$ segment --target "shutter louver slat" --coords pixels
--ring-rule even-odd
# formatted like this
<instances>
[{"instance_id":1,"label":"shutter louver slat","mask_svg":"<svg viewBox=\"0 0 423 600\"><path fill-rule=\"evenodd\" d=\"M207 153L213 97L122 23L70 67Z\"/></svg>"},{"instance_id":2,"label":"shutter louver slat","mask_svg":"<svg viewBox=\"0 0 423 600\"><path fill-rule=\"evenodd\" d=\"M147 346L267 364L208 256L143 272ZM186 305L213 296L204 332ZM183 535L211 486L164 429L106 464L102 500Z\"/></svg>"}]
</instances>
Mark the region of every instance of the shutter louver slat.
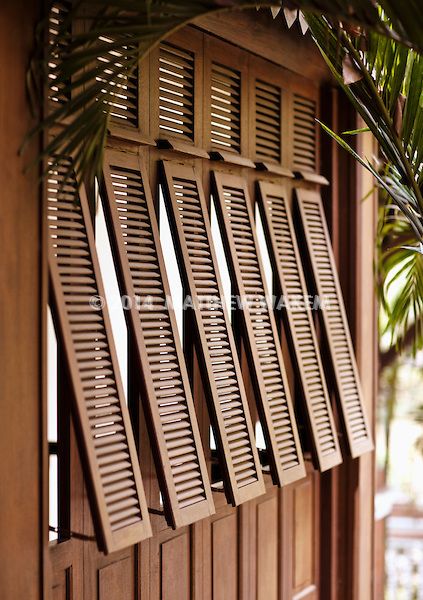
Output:
<instances>
[{"instance_id":1,"label":"shutter louver slat","mask_svg":"<svg viewBox=\"0 0 423 600\"><path fill-rule=\"evenodd\" d=\"M194 140L194 54L170 44L161 43L159 53L159 128L161 132L180 137L193 142Z\"/></svg>"},{"instance_id":2,"label":"shutter louver slat","mask_svg":"<svg viewBox=\"0 0 423 600\"><path fill-rule=\"evenodd\" d=\"M157 221L145 171L137 157L109 151L106 155L104 170L104 186L103 202L117 260L122 294L137 300L126 312L129 326L136 344L136 352L145 387L143 398L152 434L153 453L156 463L167 521L174 527L184 526L214 513L211 491L187 373L173 309L169 304L170 292L161 248Z\"/></svg>"},{"instance_id":3,"label":"shutter louver slat","mask_svg":"<svg viewBox=\"0 0 423 600\"><path fill-rule=\"evenodd\" d=\"M332 361L344 425L347 435L350 452L354 458L373 449L373 441L363 400L362 392L345 308L322 202L319 192L299 189L296 191L298 206L311 265L316 292L325 304L321 311L322 318Z\"/></svg>"},{"instance_id":4,"label":"shutter louver slat","mask_svg":"<svg viewBox=\"0 0 423 600\"><path fill-rule=\"evenodd\" d=\"M229 501L236 506L265 492L264 483L254 438L250 416L234 339L226 309L223 304L223 295L204 197L200 181L192 168L163 162L166 203L181 263L186 291L191 296L198 343L198 350L211 420L224 473L225 492Z\"/></svg>"},{"instance_id":5,"label":"shutter louver slat","mask_svg":"<svg viewBox=\"0 0 423 600\"><path fill-rule=\"evenodd\" d=\"M48 25L48 43L50 47L49 77L49 88L48 97L51 104L51 109L58 108L55 104L64 104L70 100L70 91L66 89L66 83L57 84L57 70L60 64L67 52L69 47L69 41L64 41L64 29L70 34L72 26L70 20L67 22L72 6L72 0L63 0L60 2L54 2L50 9Z\"/></svg>"},{"instance_id":6,"label":"shutter louver slat","mask_svg":"<svg viewBox=\"0 0 423 600\"><path fill-rule=\"evenodd\" d=\"M280 163L281 159L281 89L265 82L256 79L255 90L255 134L256 158L260 160Z\"/></svg>"},{"instance_id":7,"label":"shutter louver slat","mask_svg":"<svg viewBox=\"0 0 423 600\"><path fill-rule=\"evenodd\" d=\"M312 99L306 98L298 94L294 94L293 99L293 162L294 168L303 171L316 171L316 102Z\"/></svg>"},{"instance_id":8,"label":"shutter louver slat","mask_svg":"<svg viewBox=\"0 0 423 600\"><path fill-rule=\"evenodd\" d=\"M107 55L103 55L97 59L98 66L101 73L96 77L96 81L100 84L105 84L101 91L110 92L109 106L111 122L114 126L123 127L121 126L138 129L139 125L138 105L139 101L139 66L132 72L120 72L127 58L121 48L117 49L113 47L115 40L111 37L100 36L99 41L106 45L110 44L111 48ZM135 45L130 43L130 39L128 39L128 44L123 50L132 54L136 53L137 49Z\"/></svg>"},{"instance_id":9,"label":"shutter louver slat","mask_svg":"<svg viewBox=\"0 0 423 600\"><path fill-rule=\"evenodd\" d=\"M305 280L286 191L283 186L264 182L259 182L260 207L265 231L279 286L284 299L285 312L288 329L287 333L295 353L295 361L306 407L315 453L320 470L324 471L342 462L334 421L318 346L316 334L311 314L311 307L305 304L308 296Z\"/></svg>"},{"instance_id":10,"label":"shutter louver slat","mask_svg":"<svg viewBox=\"0 0 423 600\"><path fill-rule=\"evenodd\" d=\"M124 397L107 308L94 309L90 302L91 297L105 298L96 251L88 204L83 188L78 192L76 180L62 184L71 166L70 160L64 159L49 177L47 194L49 258L49 268L53 297L53 310L67 358L74 395L74 412L77 420L81 453L86 467L85 474L92 493L93 518L98 529L97 538L100 547L107 553L132 545L152 535L131 424ZM125 494L125 500L117 500L115 494L117 490Z\"/></svg>"},{"instance_id":11,"label":"shutter louver slat","mask_svg":"<svg viewBox=\"0 0 423 600\"><path fill-rule=\"evenodd\" d=\"M269 296L264 278L254 224L245 183L243 178L214 172L213 177L217 210L228 257L228 261L237 293L244 305L240 313L246 334L246 343L252 376L256 391L256 395L271 465L271 470L274 481L281 486L301 478L305 476L305 467L283 361L279 338L273 313L268 304Z\"/></svg>"},{"instance_id":12,"label":"shutter louver slat","mask_svg":"<svg viewBox=\"0 0 423 600\"><path fill-rule=\"evenodd\" d=\"M219 150L227 150L240 153L241 135L241 76L240 72L216 63L212 63L211 74L211 90L210 88L211 99L210 103L211 109L211 122L210 127L212 148Z\"/></svg>"}]
</instances>

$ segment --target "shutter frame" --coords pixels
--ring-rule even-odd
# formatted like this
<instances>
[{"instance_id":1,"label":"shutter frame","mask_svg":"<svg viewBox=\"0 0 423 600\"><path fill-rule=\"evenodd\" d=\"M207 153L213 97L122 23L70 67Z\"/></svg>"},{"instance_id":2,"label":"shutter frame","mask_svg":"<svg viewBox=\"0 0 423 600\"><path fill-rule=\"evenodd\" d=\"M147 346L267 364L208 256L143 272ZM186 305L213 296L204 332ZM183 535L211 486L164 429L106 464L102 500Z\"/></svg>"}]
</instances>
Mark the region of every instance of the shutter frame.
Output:
<instances>
[{"instance_id":1,"label":"shutter frame","mask_svg":"<svg viewBox=\"0 0 423 600\"><path fill-rule=\"evenodd\" d=\"M107 554L127 547L150 537L152 533L129 413L125 403L122 383L112 333L110 320L106 305L97 312L105 334L105 341L112 373L108 377L111 381L110 386L115 388L119 416L122 420L123 430L126 440L126 447L122 450L128 454L130 476L133 480L140 517L138 522L113 532L107 510L104 485L101 480L98 462L98 455L95 450L87 406L85 402L81 374L74 345L75 339L72 334L60 272L54 246L56 238L50 236L50 218L48 224L48 259L53 313L58 334L64 349L72 385L74 402L72 408L76 421L80 452L88 486L91 491L90 500L99 548ZM89 289L93 287L98 296L105 298L98 259L95 247L94 235L87 198L83 186L78 190L74 179L74 196L71 200L71 210L82 226L78 230L78 237L69 241L85 244L88 254L88 268L92 267L91 274L93 281L86 292L87 295L97 295ZM49 214L54 201L61 201L59 192L56 196L56 200L51 199L54 192L47 192L48 199L47 203ZM56 178L60 180L60 173Z\"/></svg>"},{"instance_id":2,"label":"shutter frame","mask_svg":"<svg viewBox=\"0 0 423 600\"><path fill-rule=\"evenodd\" d=\"M338 307L339 328L345 339L345 352L343 359L348 364L353 381L354 393L356 397L356 410L359 416L354 418L361 420L361 429L364 433L361 439L355 439L352 427L352 421L349 416L349 400L343 388L342 378L339 361L341 357L337 354L329 314L330 309L320 310L331 358L331 362L337 389L343 423L351 456L355 458L374 449L370 428L365 406L347 317L329 233L320 192L298 188L296 192L296 201L310 265L312 277L317 294L323 297L325 296L311 229L313 220L321 236L320 247L326 254L327 265L326 269L330 271L335 297L335 303ZM308 207L314 209L314 216L310 218Z\"/></svg>"},{"instance_id":3,"label":"shutter frame","mask_svg":"<svg viewBox=\"0 0 423 600\"><path fill-rule=\"evenodd\" d=\"M164 426L158 409L159 399L155 391L149 363L149 356L138 310L132 301L131 309L125 311L127 322L135 343L135 353L143 378L144 390L143 401L146 415L149 420L153 450L161 490L163 495L165 515L169 524L175 528L187 525L211 515L215 512L200 435L196 418L189 381L173 308L163 308L159 311L167 314L170 332L167 336L173 339L166 345L174 347L174 370L179 371L183 400L180 400L188 414L185 420L191 431L191 443L195 446L196 461L198 465L198 473L191 472L192 479L201 478L203 500L181 507L177 494L175 476L171 469L170 450L165 440ZM119 282L122 294L135 298L135 287L117 210L111 175L113 169L119 169L120 173L130 172L138 174L143 189L144 201L140 200L138 205L146 209L150 225L151 237L154 241L154 251L150 254L151 260L156 265L161 281L157 284L162 288L165 298L171 296L160 242L158 225L145 168L139 157L109 150L105 154L102 185L103 189L102 199L119 275Z\"/></svg>"},{"instance_id":4,"label":"shutter frame","mask_svg":"<svg viewBox=\"0 0 423 600\"><path fill-rule=\"evenodd\" d=\"M249 362L256 394L256 399L260 413L271 465L271 471L274 482L282 486L304 477L306 473L303 456L284 364L280 342L273 313L266 304L265 310L269 326L267 334L270 338L269 345L273 345L272 350L277 354L273 363L279 387L282 391L279 395L280 400L277 406L271 406L269 399L271 393L266 392L266 384L258 353L258 343L255 339L253 320L249 310L239 311L243 327ZM240 298L245 298L244 282L237 256L235 243L229 217L225 208L225 188L231 188L241 192L245 201L245 210L243 218L247 221L246 228L251 232L253 245L252 251L256 262L258 285L262 288L265 298L269 297L257 241L247 187L244 178L224 173L213 172L212 180L216 206L226 253L234 285ZM283 468L283 447L287 446L286 440L293 444L296 457L294 466ZM275 427L280 420L281 408L287 414L284 418L289 420L289 425L278 423L281 429L278 436ZM278 446L278 440L281 436L286 441ZM281 433L288 426L288 432Z\"/></svg>"},{"instance_id":5,"label":"shutter frame","mask_svg":"<svg viewBox=\"0 0 423 600\"><path fill-rule=\"evenodd\" d=\"M229 348L231 366L236 384L236 390L238 409L240 411L246 439L243 443L244 450L249 453L255 473L253 477L254 481L242 486L238 486L234 464L222 411L219 401L219 395L213 371L213 367L202 315L200 310L193 310L193 321L196 327L197 339L197 349L210 416L212 422L221 464L224 471L224 486L227 500L235 506L265 493L264 481L254 437L252 425L234 338L226 310L223 305L221 313L224 322L222 326ZM220 302L222 302L223 292L211 235L204 195L200 179L192 167L166 161L162 161L163 180L165 192L166 206L177 250L178 257L185 288L193 299L194 305L199 300L190 260L189 253L181 220L178 214L176 197L174 187L174 178L186 180L195 189L198 220L202 235L206 237L209 250L208 258L216 282Z\"/></svg>"},{"instance_id":6,"label":"shutter frame","mask_svg":"<svg viewBox=\"0 0 423 600\"><path fill-rule=\"evenodd\" d=\"M295 319L292 309L284 307L284 314L288 338L296 358L295 365L305 404L316 460L321 471L329 469L342 462L339 445L322 363L320 356L315 328L310 310L305 309L302 314L297 310ZM259 205L266 239L278 284L284 299L290 301L290 295L294 294L293 287L297 285L296 293L300 294L304 302L308 294L288 198L288 189L285 185L259 181L258 186ZM315 411L327 410L324 418L333 440L333 451L329 454L324 454L320 438L319 427L320 416L315 415ZM285 244L289 240L291 247L291 259L282 248L278 249L277 228L284 229ZM270 198L279 200L279 211L275 221L271 220L275 211L270 208L268 202ZM285 264L287 269L296 268L296 283L292 276L284 271L284 260L290 261ZM317 385L321 388L320 394L312 401L311 388ZM304 338L305 332L309 338L309 342L306 347L304 342L300 342L300 336ZM325 409L314 406L323 402ZM316 363L311 372L310 360ZM301 323L297 322L301 314ZM314 380L309 383L309 376ZM306 360L309 364L306 370Z\"/></svg>"}]
</instances>

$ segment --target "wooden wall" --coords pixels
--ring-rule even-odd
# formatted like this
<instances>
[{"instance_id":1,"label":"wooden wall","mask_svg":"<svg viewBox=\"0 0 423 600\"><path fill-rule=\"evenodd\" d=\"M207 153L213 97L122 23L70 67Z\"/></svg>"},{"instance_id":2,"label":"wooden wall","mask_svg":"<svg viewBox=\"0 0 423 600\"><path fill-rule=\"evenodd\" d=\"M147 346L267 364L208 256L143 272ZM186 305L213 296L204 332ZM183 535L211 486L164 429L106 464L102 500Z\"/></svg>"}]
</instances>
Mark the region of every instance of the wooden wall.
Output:
<instances>
[{"instance_id":1,"label":"wooden wall","mask_svg":"<svg viewBox=\"0 0 423 600\"><path fill-rule=\"evenodd\" d=\"M38 3L21 0L4 0L0 10L0 238L1 249L0 272L0 420L2 424L0 438L0 598L5 600L23 598L39 600L41 587L41 540L44 530L40 500L41 468L41 342L40 338L42 309L41 224L41 210L38 171L33 169L25 175L23 169L37 150L37 143L32 143L23 160L18 155L18 150L32 123L25 90L26 71L32 46Z\"/></svg>"},{"instance_id":2,"label":"wooden wall","mask_svg":"<svg viewBox=\"0 0 423 600\"><path fill-rule=\"evenodd\" d=\"M47 504L47 481L42 481L41 456L47 447L41 438L43 411L41 401L41 318L46 289L41 249L40 200L36 173L22 175L23 160L17 158L16 150L30 122L23 81L31 47L35 8L20 0L5 1L0 12L0 133L2 212L0 231L4 250L0 280L2 309L0 315L2 377L0 381L0 407L2 422L7 424L0 438L0 471L2 486L0 497L0 531L9 533L0 537L0 599L39 599L43 588L45 597L57 600L178 600L195 599L290 600L371 599L372 456L349 462L322 478L307 461L308 477L280 491L267 479L267 494L236 509L227 505L223 495L215 492L216 516L175 532L167 528L162 517L152 515L154 537L139 546L106 557L98 552L75 442L71 444L71 472L76 492L72 499L74 510L73 528L88 537L83 540L75 538L49 552L44 517ZM336 152L329 148L328 159L335 187L328 206L340 266L353 265L343 281L350 316L353 320L357 354L370 411L373 405L375 377L373 346L368 344L367 331L375 331L375 314L363 309L374 301L370 268L373 252L374 206L355 204L348 217L343 211L345 196ZM272 28L271 40L287 39L286 59L280 59L266 36L267 21L261 16L231 18L203 20L201 28L232 37L239 45L279 61L325 84L326 74L310 40L302 40L297 32L283 35ZM350 201L359 196L359 189L368 184L348 161L352 188L348 192ZM147 474L146 489L152 499L157 493L157 482ZM342 241L352 213L355 225L347 246ZM245 26L252 25L258 45L245 37ZM298 43L311 59L297 62ZM144 444L141 451L144 464L149 461L152 473L152 461ZM42 546L45 552L45 584L41 570ZM201 415L202 396L199 391L196 402ZM44 502L40 502L40 487L44 490ZM141 423L141 440L146 437Z\"/></svg>"}]
</instances>

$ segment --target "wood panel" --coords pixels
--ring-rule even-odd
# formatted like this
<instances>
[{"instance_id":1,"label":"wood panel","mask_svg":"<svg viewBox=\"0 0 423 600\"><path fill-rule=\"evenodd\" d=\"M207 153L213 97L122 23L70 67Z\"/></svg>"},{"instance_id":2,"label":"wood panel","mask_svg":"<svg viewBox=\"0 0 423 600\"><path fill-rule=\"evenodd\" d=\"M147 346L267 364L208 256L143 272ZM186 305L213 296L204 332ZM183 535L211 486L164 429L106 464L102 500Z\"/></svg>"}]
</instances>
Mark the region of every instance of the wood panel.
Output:
<instances>
[{"instance_id":1,"label":"wood panel","mask_svg":"<svg viewBox=\"0 0 423 600\"><path fill-rule=\"evenodd\" d=\"M278 589L279 577L278 566L279 534L277 525L278 523L278 496L275 494L268 494L268 498L257 503L256 510L256 536L257 534L256 545L257 560L256 569L256 596L257 600L277 600L278 596Z\"/></svg>"},{"instance_id":2,"label":"wood panel","mask_svg":"<svg viewBox=\"0 0 423 600\"><path fill-rule=\"evenodd\" d=\"M239 570L238 557L238 546L239 534L236 511L215 520L211 523L212 550L212 597L216 600L237 600L238 596L238 574Z\"/></svg>"},{"instance_id":3,"label":"wood panel","mask_svg":"<svg viewBox=\"0 0 423 600\"><path fill-rule=\"evenodd\" d=\"M133 564L130 558L126 558L107 565L98 570L98 600L133 600L134 596Z\"/></svg>"},{"instance_id":4,"label":"wood panel","mask_svg":"<svg viewBox=\"0 0 423 600\"><path fill-rule=\"evenodd\" d=\"M35 124L32 120L25 87L26 73L33 47L34 32L42 3L37 1L29 3L22 0L5 0L0 9L0 113L1 201L0 236L2 247L2 263L0 271L0 290L1 296L0 327L1 334L0 359L2 374L0 378L0 418L2 425L0 440L0 467L1 483L0 504L0 570L0 597L4 600L19 598L40 600L42 591L42 561L47 542L47 523L44 500L48 498L45 475L40 473L41 466L47 464L44 413L42 409L42 366L43 356L41 334L46 319L47 289L43 262L45 255L41 240L43 229L41 191L36 167L24 173L24 168L40 151L39 137L33 138L24 156L19 156L18 151L25 136Z\"/></svg>"}]
</instances>

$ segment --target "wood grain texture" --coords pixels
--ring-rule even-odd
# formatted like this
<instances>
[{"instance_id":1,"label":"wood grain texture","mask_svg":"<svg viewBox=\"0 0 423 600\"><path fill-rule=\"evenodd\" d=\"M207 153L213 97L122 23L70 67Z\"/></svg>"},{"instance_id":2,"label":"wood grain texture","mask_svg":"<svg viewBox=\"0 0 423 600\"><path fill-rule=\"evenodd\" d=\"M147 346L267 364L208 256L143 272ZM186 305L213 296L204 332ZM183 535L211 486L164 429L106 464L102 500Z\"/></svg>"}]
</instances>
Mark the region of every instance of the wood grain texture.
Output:
<instances>
[{"instance_id":1,"label":"wood grain texture","mask_svg":"<svg viewBox=\"0 0 423 600\"><path fill-rule=\"evenodd\" d=\"M2 166L0 170L1 196L0 236L2 247L0 278L1 307L0 312L0 358L2 375L0 379L0 417L3 428L0 438L0 469L1 481L0 504L0 597L4 600L22 598L37 600L41 598L43 577L42 562L47 532L46 515L43 509L42 482L40 473L44 448L42 424L42 355L41 332L46 314L47 286L43 267L44 251L41 244L42 226L42 206L38 172L35 166L24 174L24 168L41 151L39 138L33 138L24 157L18 155L18 151L26 134L35 124L32 120L25 87L26 72L33 49L33 34L40 12L41 3L37 1L29 3L22 0L4 0L0 12L0 154Z\"/></svg>"},{"instance_id":2,"label":"wood grain texture","mask_svg":"<svg viewBox=\"0 0 423 600\"><path fill-rule=\"evenodd\" d=\"M343 422L351 455L354 458L372 450L373 444L365 406L363 400L360 382L341 290L320 194L316 191L298 189L296 193L301 222L308 251L316 292L325 303L321 315L331 356L332 365L335 377Z\"/></svg>"},{"instance_id":3,"label":"wood grain texture","mask_svg":"<svg viewBox=\"0 0 423 600\"><path fill-rule=\"evenodd\" d=\"M209 481L183 353L179 337L161 245L158 225L145 168L137 156L108 151L105 157L102 198L119 277L121 294L130 300L125 316L136 346L135 352L143 389L142 393L157 470L167 521L174 527L183 526L210 515L214 510Z\"/></svg>"},{"instance_id":4,"label":"wood grain texture","mask_svg":"<svg viewBox=\"0 0 423 600\"><path fill-rule=\"evenodd\" d=\"M252 376L274 482L281 486L301 478L305 475L304 462L278 334L272 307L268 305L270 297L265 280L264 271L262 266L248 192L245 180L241 177L214 172L213 177L216 206L229 267L234 287L242 305L238 310L239 317L242 323L249 361Z\"/></svg>"},{"instance_id":5,"label":"wood grain texture","mask_svg":"<svg viewBox=\"0 0 423 600\"><path fill-rule=\"evenodd\" d=\"M99 545L106 553L129 546L152 534L151 530L130 419L124 395L111 328L95 245L88 203L83 188L78 191L75 179L63 180L71 165L70 160L63 159L56 171L49 176L47 197L49 270L53 301L52 312L58 334L64 349L73 390L73 406L87 483L90 487L93 513ZM101 303L96 307L91 303L94 297Z\"/></svg>"},{"instance_id":6,"label":"wood grain texture","mask_svg":"<svg viewBox=\"0 0 423 600\"><path fill-rule=\"evenodd\" d=\"M265 234L278 286L284 299L283 308L287 334L295 357L295 365L302 390L302 394L306 407L306 411L317 463L322 471L333 467L342 461L339 445L316 334L312 316L312 308L309 304L309 298L288 199L288 189L282 184L273 184L259 181L258 188L259 206L261 211Z\"/></svg>"},{"instance_id":7,"label":"wood grain texture","mask_svg":"<svg viewBox=\"0 0 423 600\"><path fill-rule=\"evenodd\" d=\"M166 197L166 204L176 243L179 263L186 290L190 294L197 339L197 349L202 362L203 380L205 384L211 418L224 472L225 488L229 501L236 505L264 492L264 485L249 412L233 335L226 308L223 304L223 292L201 183L193 168L164 161L163 168Z\"/></svg>"}]
</instances>

